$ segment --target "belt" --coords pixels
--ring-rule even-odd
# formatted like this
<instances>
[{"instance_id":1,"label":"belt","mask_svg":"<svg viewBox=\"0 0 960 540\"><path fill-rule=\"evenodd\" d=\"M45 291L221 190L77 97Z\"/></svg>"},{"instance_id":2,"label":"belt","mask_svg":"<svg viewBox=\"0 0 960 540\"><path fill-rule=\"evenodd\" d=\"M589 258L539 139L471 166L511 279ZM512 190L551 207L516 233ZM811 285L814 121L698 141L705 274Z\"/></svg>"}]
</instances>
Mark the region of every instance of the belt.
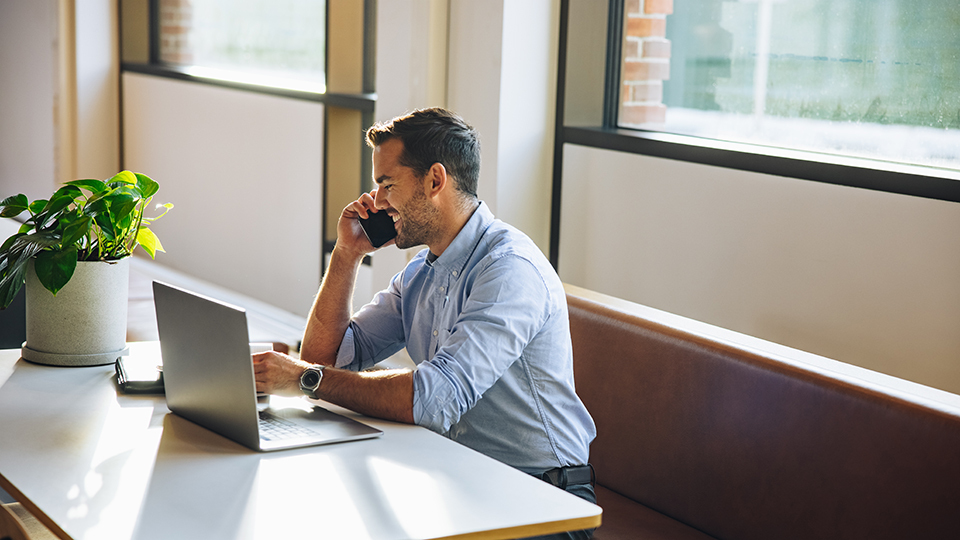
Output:
<instances>
[{"instance_id":1,"label":"belt","mask_svg":"<svg viewBox=\"0 0 960 540\"><path fill-rule=\"evenodd\" d=\"M588 464L587 465L556 468L548 470L539 475L534 476L561 489L565 489L569 486L585 484L592 484L594 481L594 473L592 465Z\"/></svg>"}]
</instances>

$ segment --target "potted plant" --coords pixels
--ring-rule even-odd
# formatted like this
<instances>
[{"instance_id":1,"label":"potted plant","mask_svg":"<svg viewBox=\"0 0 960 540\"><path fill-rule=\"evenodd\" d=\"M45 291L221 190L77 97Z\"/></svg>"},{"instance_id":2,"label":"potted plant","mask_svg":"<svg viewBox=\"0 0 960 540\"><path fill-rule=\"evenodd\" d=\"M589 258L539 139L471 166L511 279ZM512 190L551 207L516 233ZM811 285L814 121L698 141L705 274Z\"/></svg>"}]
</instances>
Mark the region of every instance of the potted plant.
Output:
<instances>
[{"instance_id":1,"label":"potted plant","mask_svg":"<svg viewBox=\"0 0 960 540\"><path fill-rule=\"evenodd\" d=\"M0 309L7 308L22 287L26 284L26 342L22 350L22 357L33 362L54 365L85 366L112 363L126 352L126 320L129 274L129 257L139 244L152 258L164 248L148 226L172 208L171 204L156 205L163 213L150 218L144 214L158 188L158 183L145 175L124 170L106 181L89 179L67 182L49 198L30 202L23 193L0 201L0 217L14 218L25 212L29 214L20 230L0 245Z\"/></svg>"}]
</instances>

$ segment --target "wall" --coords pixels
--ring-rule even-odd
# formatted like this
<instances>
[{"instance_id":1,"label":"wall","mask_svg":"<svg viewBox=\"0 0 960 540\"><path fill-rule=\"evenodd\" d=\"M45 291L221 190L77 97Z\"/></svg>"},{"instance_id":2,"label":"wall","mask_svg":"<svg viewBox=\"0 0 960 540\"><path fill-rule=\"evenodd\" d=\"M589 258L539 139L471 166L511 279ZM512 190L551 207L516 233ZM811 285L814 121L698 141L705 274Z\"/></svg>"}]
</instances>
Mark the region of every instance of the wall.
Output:
<instances>
[{"instance_id":1,"label":"wall","mask_svg":"<svg viewBox=\"0 0 960 540\"><path fill-rule=\"evenodd\" d=\"M737 331L955 393L960 391L960 252L957 248L960 214L959 204L890 194L568 145L564 149L564 177L559 274L564 281Z\"/></svg>"},{"instance_id":2,"label":"wall","mask_svg":"<svg viewBox=\"0 0 960 540\"><path fill-rule=\"evenodd\" d=\"M30 199L48 196L54 187L55 165L54 103L56 98L57 62L57 2L49 1L0 2L0 199L21 192L26 193Z\"/></svg>"},{"instance_id":3,"label":"wall","mask_svg":"<svg viewBox=\"0 0 960 540\"><path fill-rule=\"evenodd\" d=\"M534 240L544 253L549 251L550 218L557 75L559 27L559 3L548 1L515 0L504 3L498 127L497 212L498 217L523 231Z\"/></svg>"},{"instance_id":4,"label":"wall","mask_svg":"<svg viewBox=\"0 0 960 540\"><path fill-rule=\"evenodd\" d=\"M153 227L167 251L156 258L159 263L250 296L304 317L308 313L320 279L320 260L323 106L317 103L128 73L123 76L125 166L150 175L162 185L156 201L173 203L176 207Z\"/></svg>"},{"instance_id":5,"label":"wall","mask_svg":"<svg viewBox=\"0 0 960 540\"><path fill-rule=\"evenodd\" d=\"M76 150L76 169L66 180L77 178L108 178L120 170L119 44L116 29L118 25L117 2L109 0L84 0L76 2L75 24L76 104L76 129L73 143Z\"/></svg>"},{"instance_id":6,"label":"wall","mask_svg":"<svg viewBox=\"0 0 960 540\"><path fill-rule=\"evenodd\" d=\"M460 114L481 133L482 161L479 195L497 216L524 231L547 253L549 237L559 4L549 0L503 0L483 2L460 0L397 0L378 4L377 75L377 120L385 120L417 108L442 105ZM416 248L404 254L392 246L373 255L372 290L382 288Z\"/></svg>"},{"instance_id":7,"label":"wall","mask_svg":"<svg viewBox=\"0 0 960 540\"><path fill-rule=\"evenodd\" d=\"M116 2L109 0L86 0L78 2L45 0L33 2L0 2L0 198L22 191L32 199L46 197L62 182L80 178L108 178L119 170L118 50L116 32Z\"/></svg>"}]
</instances>

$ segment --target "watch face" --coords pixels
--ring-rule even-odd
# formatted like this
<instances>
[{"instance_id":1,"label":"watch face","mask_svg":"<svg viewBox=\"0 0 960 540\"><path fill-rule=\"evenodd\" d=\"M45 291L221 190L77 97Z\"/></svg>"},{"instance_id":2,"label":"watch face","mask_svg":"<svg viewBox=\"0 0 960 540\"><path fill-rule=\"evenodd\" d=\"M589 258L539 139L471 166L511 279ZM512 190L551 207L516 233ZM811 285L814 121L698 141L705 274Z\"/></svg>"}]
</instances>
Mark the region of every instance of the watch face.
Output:
<instances>
[{"instance_id":1,"label":"watch face","mask_svg":"<svg viewBox=\"0 0 960 540\"><path fill-rule=\"evenodd\" d=\"M301 383L303 387L308 388L315 388L318 384L320 380L320 375L318 371L312 370L308 370L303 373L301 379Z\"/></svg>"}]
</instances>

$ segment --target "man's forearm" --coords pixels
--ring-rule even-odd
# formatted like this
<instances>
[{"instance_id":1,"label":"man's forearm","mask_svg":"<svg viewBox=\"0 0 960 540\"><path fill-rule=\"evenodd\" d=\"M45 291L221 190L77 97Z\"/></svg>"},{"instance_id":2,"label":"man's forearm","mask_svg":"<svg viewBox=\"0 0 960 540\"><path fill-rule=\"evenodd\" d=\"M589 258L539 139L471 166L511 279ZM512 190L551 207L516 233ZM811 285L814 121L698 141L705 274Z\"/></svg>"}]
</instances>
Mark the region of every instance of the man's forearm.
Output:
<instances>
[{"instance_id":1,"label":"man's forearm","mask_svg":"<svg viewBox=\"0 0 960 540\"><path fill-rule=\"evenodd\" d=\"M335 248L331 255L330 264L313 305L306 327L300 353L301 359L313 363L331 365L335 363L337 350L349 323L352 312L352 298L355 285L357 272L363 256L347 253Z\"/></svg>"},{"instance_id":2,"label":"man's forearm","mask_svg":"<svg viewBox=\"0 0 960 540\"><path fill-rule=\"evenodd\" d=\"M331 369L326 369L319 390L322 399L368 416L413 424L413 372L409 370L382 370L359 372Z\"/></svg>"}]
</instances>

